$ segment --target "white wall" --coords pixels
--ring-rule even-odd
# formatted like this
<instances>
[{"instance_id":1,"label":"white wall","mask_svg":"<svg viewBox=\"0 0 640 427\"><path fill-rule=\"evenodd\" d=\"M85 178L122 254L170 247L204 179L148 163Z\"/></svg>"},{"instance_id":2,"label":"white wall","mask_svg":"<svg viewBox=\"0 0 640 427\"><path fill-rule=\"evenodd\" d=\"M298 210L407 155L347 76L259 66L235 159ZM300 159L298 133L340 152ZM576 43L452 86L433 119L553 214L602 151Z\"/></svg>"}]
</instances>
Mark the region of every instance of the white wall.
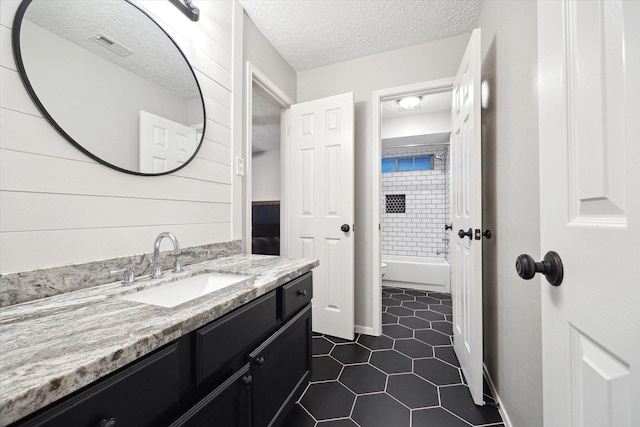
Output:
<instances>
[{"instance_id":1,"label":"white wall","mask_svg":"<svg viewBox=\"0 0 640 427\"><path fill-rule=\"evenodd\" d=\"M356 325L371 328L372 324L372 254L372 220L373 198L380 196L372 193L372 165L373 159L371 135L371 100L373 91L403 85L451 77L455 74L470 35L462 35L456 37L370 56L298 73L298 102L302 102L347 92L354 91L355 109L355 247L355 306Z\"/></svg>"},{"instance_id":2,"label":"white wall","mask_svg":"<svg viewBox=\"0 0 640 427\"><path fill-rule=\"evenodd\" d=\"M280 200L281 177L280 170L280 163L281 150L278 149L252 153L252 201L276 201Z\"/></svg>"},{"instance_id":3,"label":"white wall","mask_svg":"<svg viewBox=\"0 0 640 427\"><path fill-rule=\"evenodd\" d=\"M296 99L297 86L296 73L293 69L282 57L279 53L264 36L254 23L245 13L244 16L244 60L249 61L274 84L291 99L295 101Z\"/></svg>"},{"instance_id":4,"label":"white wall","mask_svg":"<svg viewBox=\"0 0 640 427\"><path fill-rule=\"evenodd\" d=\"M381 137L382 139L439 133L451 132L451 111L442 111L440 112L428 113L424 114L390 118L381 120Z\"/></svg>"},{"instance_id":5,"label":"white wall","mask_svg":"<svg viewBox=\"0 0 640 427\"><path fill-rule=\"evenodd\" d=\"M205 140L196 159L178 173L159 177L140 177L115 171L93 161L64 140L41 116L29 97L17 73L10 42L14 14L20 1L2 0L0 7L0 272L7 273L99 260L150 252L155 235L163 231L173 231L185 247L232 240L231 130L232 90L233 14L235 2L221 1L202 3L200 22L192 23L170 3L149 0L137 2L164 27L182 49L193 67L204 95L207 114Z\"/></svg>"},{"instance_id":6,"label":"white wall","mask_svg":"<svg viewBox=\"0 0 640 427\"><path fill-rule=\"evenodd\" d=\"M282 92L295 102L297 87L296 73L293 69L282 57L279 53L264 36L249 17L244 12L243 17L243 75L245 80L242 87L247 89L247 60ZM238 202L234 198L234 217L237 207L241 208L240 212L244 221L249 215L244 209L246 192ZM242 105L242 115L243 131L248 116L252 113L247 111L246 98ZM239 145L234 151L235 155L244 157L251 154L249 149L248 153L241 151ZM247 135L243 134L242 141L250 148L252 142L246 143ZM242 232L238 233L234 226L234 236L240 236ZM243 241L250 242L250 238L244 238ZM253 194L252 199L256 200Z\"/></svg>"},{"instance_id":7,"label":"white wall","mask_svg":"<svg viewBox=\"0 0 640 427\"><path fill-rule=\"evenodd\" d=\"M482 110L484 173L484 225L493 231L493 239L484 241L484 325L485 363L496 386L498 394L513 426L542 427L542 387L540 281L524 281L517 276L514 265L516 257L521 253L540 254L539 224L537 62L536 1L504 1L484 0L477 25L482 28L482 48L483 56L482 77L488 88L488 106Z\"/></svg>"}]
</instances>

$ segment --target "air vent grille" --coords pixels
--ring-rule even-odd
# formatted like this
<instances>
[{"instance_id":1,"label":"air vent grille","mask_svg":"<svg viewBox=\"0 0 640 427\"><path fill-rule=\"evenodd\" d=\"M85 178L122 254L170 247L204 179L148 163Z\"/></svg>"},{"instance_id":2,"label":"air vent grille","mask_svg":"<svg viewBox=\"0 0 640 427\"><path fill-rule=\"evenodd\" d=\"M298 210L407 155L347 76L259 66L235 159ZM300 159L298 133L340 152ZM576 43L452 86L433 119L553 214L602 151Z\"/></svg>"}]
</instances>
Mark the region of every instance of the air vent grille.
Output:
<instances>
[{"instance_id":1,"label":"air vent grille","mask_svg":"<svg viewBox=\"0 0 640 427\"><path fill-rule=\"evenodd\" d=\"M134 53L132 51L112 38L100 33L90 36L90 39L102 46L115 53L120 56L125 57Z\"/></svg>"}]
</instances>

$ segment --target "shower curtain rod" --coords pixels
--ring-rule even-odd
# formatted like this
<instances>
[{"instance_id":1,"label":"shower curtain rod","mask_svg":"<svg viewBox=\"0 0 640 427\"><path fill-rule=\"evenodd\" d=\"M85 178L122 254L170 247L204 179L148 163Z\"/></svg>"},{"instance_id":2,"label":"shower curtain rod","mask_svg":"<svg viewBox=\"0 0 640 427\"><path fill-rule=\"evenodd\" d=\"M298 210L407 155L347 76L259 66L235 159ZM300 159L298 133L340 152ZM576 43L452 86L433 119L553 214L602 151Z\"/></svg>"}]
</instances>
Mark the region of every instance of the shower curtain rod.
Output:
<instances>
[{"instance_id":1,"label":"shower curtain rod","mask_svg":"<svg viewBox=\"0 0 640 427\"><path fill-rule=\"evenodd\" d=\"M387 149L404 148L420 147L425 146L433 146L450 145L450 141L446 141L448 142L438 143L433 143L413 144L398 145L390 146L386 146L386 148L383 144L382 148L383 150Z\"/></svg>"}]
</instances>

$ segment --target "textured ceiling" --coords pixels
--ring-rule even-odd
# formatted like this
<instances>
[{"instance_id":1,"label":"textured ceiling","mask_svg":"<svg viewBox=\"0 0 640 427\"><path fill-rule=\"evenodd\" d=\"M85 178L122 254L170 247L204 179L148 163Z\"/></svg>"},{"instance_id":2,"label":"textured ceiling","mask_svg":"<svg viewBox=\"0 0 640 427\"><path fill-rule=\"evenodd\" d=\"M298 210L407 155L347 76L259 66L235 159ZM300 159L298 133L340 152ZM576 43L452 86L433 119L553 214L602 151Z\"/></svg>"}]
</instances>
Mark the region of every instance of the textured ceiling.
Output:
<instances>
[{"instance_id":1,"label":"textured ceiling","mask_svg":"<svg viewBox=\"0 0 640 427\"><path fill-rule=\"evenodd\" d=\"M157 25L135 7L123 0L95 0L89 1L67 0L36 0L29 5L25 18L69 41L146 79L187 98L199 98L200 96L195 80L184 58L170 39ZM131 56L121 57L89 39L97 33L101 33L120 43L134 52Z\"/></svg>"},{"instance_id":2,"label":"textured ceiling","mask_svg":"<svg viewBox=\"0 0 640 427\"><path fill-rule=\"evenodd\" d=\"M296 71L303 71L356 58L410 46L457 35L472 30L479 14L481 0L272 0L239 0L249 16L268 39Z\"/></svg>"}]
</instances>

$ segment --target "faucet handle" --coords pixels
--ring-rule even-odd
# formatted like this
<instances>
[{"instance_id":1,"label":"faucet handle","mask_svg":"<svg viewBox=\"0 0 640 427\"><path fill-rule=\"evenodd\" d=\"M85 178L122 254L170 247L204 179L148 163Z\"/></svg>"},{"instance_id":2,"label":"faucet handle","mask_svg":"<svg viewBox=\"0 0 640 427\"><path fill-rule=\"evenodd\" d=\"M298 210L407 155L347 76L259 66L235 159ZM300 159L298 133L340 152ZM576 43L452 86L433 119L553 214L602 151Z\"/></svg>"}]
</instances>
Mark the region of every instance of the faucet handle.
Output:
<instances>
[{"instance_id":1,"label":"faucet handle","mask_svg":"<svg viewBox=\"0 0 640 427\"><path fill-rule=\"evenodd\" d=\"M177 257L175 258L173 273L179 273L183 271L182 262L182 261L187 260L193 258L190 256L185 256L183 257Z\"/></svg>"},{"instance_id":2,"label":"faucet handle","mask_svg":"<svg viewBox=\"0 0 640 427\"><path fill-rule=\"evenodd\" d=\"M124 273L123 279L122 283L125 285L133 284L135 281L135 275L132 264L126 267L121 269L119 269L110 271L110 274L115 274Z\"/></svg>"}]
</instances>

